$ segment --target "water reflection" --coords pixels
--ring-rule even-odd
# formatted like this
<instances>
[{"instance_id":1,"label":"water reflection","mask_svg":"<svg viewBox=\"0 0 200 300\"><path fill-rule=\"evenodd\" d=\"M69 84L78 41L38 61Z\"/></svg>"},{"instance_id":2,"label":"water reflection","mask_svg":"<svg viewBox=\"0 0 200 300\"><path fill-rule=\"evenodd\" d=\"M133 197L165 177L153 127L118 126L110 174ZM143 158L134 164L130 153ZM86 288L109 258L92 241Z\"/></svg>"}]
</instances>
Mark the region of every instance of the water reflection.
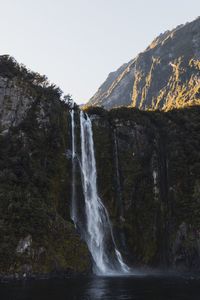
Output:
<instances>
[{"instance_id":1,"label":"water reflection","mask_svg":"<svg viewBox=\"0 0 200 300\"><path fill-rule=\"evenodd\" d=\"M102 277L94 277L90 282L88 286L87 295L88 299L95 299L97 300L106 299L109 293L109 281Z\"/></svg>"},{"instance_id":2,"label":"water reflection","mask_svg":"<svg viewBox=\"0 0 200 300\"><path fill-rule=\"evenodd\" d=\"M51 280L35 281L22 283L0 284L0 300L200 300L200 280L192 278L184 278L157 276L134 276L126 277L104 277L72 278L64 280Z\"/></svg>"},{"instance_id":3,"label":"water reflection","mask_svg":"<svg viewBox=\"0 0 200 300\"><path fill-rule=\"evenodd\" d=\"M91 278L87 285L84 295L84 299L91 300L114 300L112 299L121 300L195 300L200 299L199 295L200 291L199 280L195 279L188 278L168 277L160 276L162 277L152 276L128 276L126 277L97 277Z\"/></svg>"}]
</instances>

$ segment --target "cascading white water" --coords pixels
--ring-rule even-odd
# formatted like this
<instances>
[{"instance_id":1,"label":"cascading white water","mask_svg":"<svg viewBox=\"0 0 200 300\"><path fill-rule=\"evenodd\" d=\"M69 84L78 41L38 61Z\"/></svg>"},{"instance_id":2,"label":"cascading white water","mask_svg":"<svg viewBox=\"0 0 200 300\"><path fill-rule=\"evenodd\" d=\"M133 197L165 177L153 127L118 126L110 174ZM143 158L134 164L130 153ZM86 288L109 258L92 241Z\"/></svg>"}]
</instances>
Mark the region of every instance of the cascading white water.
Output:
<instances>
[{"instance_id":1,"label":"cascading white water","mask_svg":"<svg viewBox=\"0 0 200 300\"><path fill-rule=\"evenodd\" d=\"M71 125L72 143L72 191L71 208L71 217L75 225L76 225L77 219L77 212L76 200L75 179L76 181L75 173L75 169L76 167L75 162L76 152L75 135L75 130L74 113L74 103L72 103L71 108L70 115L71 113Z\"/></svg>"},{"instance_id":2,"label":"cascading white water","mask_svg":"<svg viewBox=\"0 0 200 300\"><path fill-rule=\"evenodd\" d=\"M97 274L101 274L105 275L112 274L120 274L129 272L129 268L123 261L121 254L117 248L114 239L108 213L101 200L98 195L97 188L97 183L96 164L94 152L93 134L91 121L89 117L81 111L80 114L81 138L81 150L82 158L81 156L82 179L83 189L85 201L86 225L86 234L85 238L95 264L94 271ZM112 244L113 249L112 254L108 250L107 242Z\"/></svg>"}]
</instances>

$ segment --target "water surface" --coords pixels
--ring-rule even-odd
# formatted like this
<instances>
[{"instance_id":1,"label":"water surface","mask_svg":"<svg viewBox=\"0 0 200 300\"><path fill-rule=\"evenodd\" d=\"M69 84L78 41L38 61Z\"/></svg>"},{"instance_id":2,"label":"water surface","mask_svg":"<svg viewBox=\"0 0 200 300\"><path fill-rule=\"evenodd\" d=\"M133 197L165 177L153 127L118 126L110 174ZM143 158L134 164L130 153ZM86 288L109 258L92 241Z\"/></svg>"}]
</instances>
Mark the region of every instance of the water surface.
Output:
<instances>
[{"instance_id":1,"label":"water surface","mask_svg":"<svg viewBox=\"0 0 200 300\"><path fill-rule=\"evenodd\" d=\"M31 281L11 283L4 283L0 285L0 299L3 300L81 300L139 300L200 300L200 279L196 279L192 277L183 277L151 276L128 276L126 277L81 277L62 280L52 280Z\"/></svg>"}]
</instances>

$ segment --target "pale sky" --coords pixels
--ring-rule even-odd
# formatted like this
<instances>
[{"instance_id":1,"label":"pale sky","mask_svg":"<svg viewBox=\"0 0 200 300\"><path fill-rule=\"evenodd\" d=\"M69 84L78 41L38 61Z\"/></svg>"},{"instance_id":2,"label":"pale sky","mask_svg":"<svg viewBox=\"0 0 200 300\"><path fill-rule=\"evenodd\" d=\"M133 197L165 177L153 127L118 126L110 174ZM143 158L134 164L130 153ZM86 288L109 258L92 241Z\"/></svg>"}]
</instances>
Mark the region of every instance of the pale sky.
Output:
<instances>
[{"instance_id":1,"label":"pale sky","mask_svg":"<svg viewBox=\"0 0 200 300\"><path fill-rule=\"evenodd\" d=\"M135 57L139 52L143 51L154 38L161 33L178 25L194 19L200 14L200 0L0 0L1 15L0 20L0 54L8 54L14 56L18 62L25 64L28 68L41 73L47 75L50 81L56 84L67 94L71 94L77 103L82 103L88 100L96 91L106 78L109 73L115 70L122 64Z\"/></svg>"}]
</instances>

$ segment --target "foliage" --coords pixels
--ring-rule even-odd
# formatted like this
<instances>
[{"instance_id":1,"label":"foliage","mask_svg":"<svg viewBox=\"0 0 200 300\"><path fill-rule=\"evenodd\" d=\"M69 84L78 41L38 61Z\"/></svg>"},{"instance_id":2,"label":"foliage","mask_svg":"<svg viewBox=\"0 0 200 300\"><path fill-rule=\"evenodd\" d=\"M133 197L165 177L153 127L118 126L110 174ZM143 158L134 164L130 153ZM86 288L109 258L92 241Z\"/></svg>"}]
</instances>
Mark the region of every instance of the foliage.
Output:
<instances>
[{"instance_id":1,"label":"foliage","mask_svg":"<svg viewBox=\"0 0 200 300\"><path fill-rule=\"evenodd\" d=\"M40 95L38 96L48 97L49 100L55 98L60 99L62 92L59 87L58 87L54 84L50 83L45 75L41 75L28 69L22 64L17 63L17 61L12 57L8 55L2 55L4 56L0 56L0 76L1 76L10 80L11 79L15 79L17 84L22 85L25 89L26 85L32 94L33 93L34 96Z\"/></svg>"}]
</instances>

